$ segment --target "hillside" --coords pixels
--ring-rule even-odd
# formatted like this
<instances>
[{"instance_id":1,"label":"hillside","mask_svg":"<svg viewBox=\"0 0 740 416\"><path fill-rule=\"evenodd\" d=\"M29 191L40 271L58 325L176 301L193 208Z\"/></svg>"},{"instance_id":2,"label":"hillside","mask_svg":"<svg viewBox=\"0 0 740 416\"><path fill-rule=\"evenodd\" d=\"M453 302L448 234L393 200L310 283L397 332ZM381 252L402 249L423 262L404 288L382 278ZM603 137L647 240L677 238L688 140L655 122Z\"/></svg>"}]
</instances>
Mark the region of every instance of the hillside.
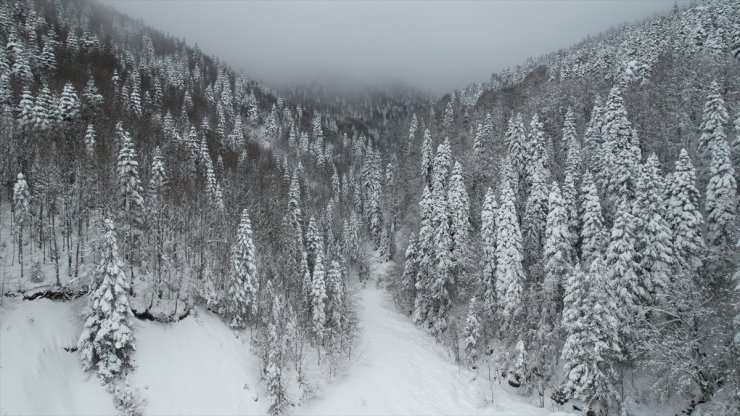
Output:
<instances>
[{"instance_id":1,"label":"hillside","mask_svg":"<svg viewBox=\"0 0 740 416\"><path fill-rule=\"evenodd\" d=\"M370 88L350 81L297 83L281 94L198 49L92 1L10 0L0 4L0 171L8 191L0 196L0 257L3 261L1 325L0 374L0 413L98 413L493 414L601 413L729 415L740 409L738 176L740 172L740 29L738 4L729 0L709 0L589 37L580 43L491 76L491 81L431 99L405 87ZM50 400L36 403L36 386Z\"/></svg>"}]
</instances>

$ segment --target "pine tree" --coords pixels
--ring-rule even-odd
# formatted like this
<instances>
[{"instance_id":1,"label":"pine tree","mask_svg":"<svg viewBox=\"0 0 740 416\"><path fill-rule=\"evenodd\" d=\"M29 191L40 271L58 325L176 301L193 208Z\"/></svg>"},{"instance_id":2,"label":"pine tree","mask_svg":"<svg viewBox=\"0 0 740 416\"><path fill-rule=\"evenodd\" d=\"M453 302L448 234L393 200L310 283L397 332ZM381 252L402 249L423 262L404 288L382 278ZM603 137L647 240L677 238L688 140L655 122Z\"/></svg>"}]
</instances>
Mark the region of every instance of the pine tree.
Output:
<instances>
[{"instance_id":1,"label":"pine tree","mask_svg":"<svg viewBox=\"0 0 740 416\"><path fill-rule=\"evenodd\" d=\"M599 199L598 193L592 179L590 172L586 172L582 183L580 196L581 202L581 216L582 220L581 237L581 256L582 262L587 268L596 258L602 258L605 250L606 240L606 236L603 221L601 205Z\"/></svg>"},{"instance_id":2,"label":"pine tree","mask_svg":"<svg viewBox=\"0 0 740 416\"><path fill-rule=\"evenodd\" d=\"M517 114L512 123L509 126L510 132L506 135L510 137L509 141L508 156L512 167L517 174L519 179L520 180L527 176L527 162L528 158L526 146L527 138L521 114ZM519 185L511 182L512 190Z\"/></svg>"},{"instance_id":3,"label":"pine tree","mask_svg":"<svg viewBox=\"0 0 740 416\"><path fill-rule=\"evenodd\" d=\"M635 219L626 203L623 203L617 211L612 229L610 242L606 254L606 263L610 285L609 293L614 297L615 308L618 321L618 326L621 346L628 354L632 353L634 345L634 328L635 322L643 318L643 312L640 305L640 299L645 299L647 295L639 283L637 257L635 247Z\"/></svg>"},{"instance_id":4,"label":"pine tree","mask_svg":"<svg viewBox=\"0 0 740 416\"><path fill-rule=\"evenodd\" d=\"M675 254L679 263L685 271L694 272L702 266L705 247L702 236L703 218L698 209L698 203L699 193L695 186L695 179L696 175L688 154L685 149L682 149L669 185L669 196L667 210L667 220L672 232Z\"/></svg>"},{"instance_id":5,"label":"pine tree","mask_svg":"<svg viewBox=\"0 0 740 416\"><path fill-rule=\"evenodd\" d=\"M456 162L452 171L447 198L450 223L451 243L452 260L455 271L455 277L459 277L460 274L465 267L468 254L468 242L470 230L469 205L469 201L462 174L462 168L459 162Z\"/></svg>"},{"instance_id":6,"label":"pine tree","mask_svg":"<svg viewBox=\"0 0 740 416\"><path fill-rule=\"evenodd\" d=\"M592 110L591 117L584 136L584 146L588 161L589 161L588 167L590 171L597 175L604 166L604 161L600 159L603 141L601 133L603 123L602 116L602 105L600 97L597 96Z\"/></svg>"},{"instance_id":7,"label":"pine tree","mask_svg":"<svg viewBox=\"0 0 740 416\"><path fill-rule=\"evenodd\" d=\"M438 334L444 331L447 327L446 315L451 303L449 291L453 282L452 269L453 262L451 254L452 242L450 236L450 220L448 210L448 203L445 188L447 170L445 164L450 165L444 145L440 145L435 161L433 191L432 221L434 236L433 248L434 258L432 277L430 284L430 294L434 316L432 323L433 333Z\"/></svg>"},{"instance_id":8,"label":"pine tree","mask_svg":"<svg viewBox=\"0 0 740 416\"><path fill-rule=\"evenodd\" d=\"M23 273L24 268L23 257L23 227L29 223L31 219L31 210L30 205L31 199L27 183L25 177L22 173L18 173L16 182L14 186L13 195L13 209L15 224L15 231L18 237L18 258L20 266L21 278L22 280L24 276Z\"/></svg>"},{"instance_id":9,"label":"pine tree","mask_svg":"<svg viewBox=\"0 0 740 416\"><path fill-rule=\"evenodd\" d=\"M78 347L83 368L87 371L95 369L102 380L109 381L132 367L132 358L135 348L132 317L128 299L129 285L119 258L114 223L109 219L105 219L105 232L101 252L101 259L92 282L87 307L84 312L85 322L84 328L78 342Z\"/></svg>"},{"instance_id":10,"label":"pine tree","mask_svg":"<svg viewBox=\"0 0 740 416\"><path fill-rule=\"evenodd\" d=\"M432 175L433 152L431 135L428 129L425 129L423 138L422 151L422 164L421 168L422 174L422 178L426 179L426 185L431 186Z\"/></svg>"},{"instance_id":11,"label":"pine tree","mask_svg":"<svg viewBox=\"0 0 740 416\"><path fill-rule=\"evenodd\" d=\"M419 250L415 233L412 232L409 238L408 244L405 253L404 271L401 280L401 284L402 298L404 306L413 307L414 300L416 297L416 281L419 271Z\"/></svg>"},{"instance_id":12,"label":"pine tree","mask_svg":"<svg viewBox=\"0 0 740 416\"><path fill-rule=\"evenodd\" d=\"M567 110L563 127L563 137L562 142L565 147L566 145L567 152L565 173L572 176L574 181L580 177L581 165L581 147L576 134L575 123L572 108L568 108Z\"/></svg>"},{"instance_id":13,"label":"pine tree","mask_svg":"<svg viewBox=\"0 0 740 416\"><path fill-rule=\"evenodd\" d=\"M468 313L466 318L465 325L463 332L464 341L464 349L467 360L472 367L477 360L480 352L481 329L481 324L478 317L478 311L475 297L473 297L470 302Z\"/></svg>"},{"instance_id":14,"label":"pine tree","mask_svg":"<svg viewBox=\"0 0 740 416\"><path fill-rule=\"evenodd\" d=\"M17 109L18 113L17 119L20 125L21 129L30 129L34 128L34 124L36 119L34 99L29 89L24 89L21 95L21 98Z\"/></svg>"},{"instance_id":15,"label":"pine tree","mask_svg":"<svg viewBox=\"0 0 740 416\"><path fill-rule=\"evenodd\" d=\"M673 262L673 252L670 227L665 219L665 211L661 195L659 166L657 157L653 153L644 164L638 185L637 198L634 208L634 215L637 222L636 239L636 251L639 261L639 270L642 275L639 280L646 298L640 299L641 303L648 305L654 305L662 298L665 287L669 284L669 278Z\"/></svg>"},{"instance_id":16,"label":"pine tree","mask_svg":"<svg viewBox=\"0 0 740 416\"><path fill-rule=\"evenodd\" d=\"M606 276L606 267L600 258L596 258L591 264L589 273L585 273L578 267L569 275L564 302L562 325L566 338L561 357L567 361L565 368L566 376L561 386L553 395L560 394L568 398L575 398L584 401L588 409L592 409L594 402L603 409L608 409L611 402L620 399L616 387L617 375L614 367L620 356L617 318L611 305L609 286Z\"/></svg>"},{"instance_id":17,"label":"pine tree","mask_svg":"<svg viewBox=\"0 0 740 416\"><path fill-rule=\"evenodd\" d=\"M88 124L85 135L84 140L86 152L91 159L95 154L96 136L94 128L92 124Z\"/></svg>"},{"instance_id":18,"label":"pine tree","mask_svg":"<svg viewBox=\"0 0 740 416\"><path fill-rule=\"evenodd\" d=\"M712 164L712 159L711 152L713 148L713 144L720 140L726 140L723 127L729 119L725 103L721 95L717 82L713 81L710 86L709 93L703 111L700 132L701 132L698 145L699 149L699 153L703 158L704 164Z\"/></svg>"},{"instance_id":19,"label":"pine tree","mask_svg":"<svg viewBox=\"0 0 740 416\"><path fill-rule=\"evenodd\" d=\"M419 234L418 267L418 275L415 286L416 290L416 295L414 303L414 320L418 323L425 321L429 314L431 306L429 295L434 268L434 251L435 253L434 238L433 216L434 202L429 187L425 187L422 197L419 204L420 208L421 218Z\"/></svg>"},{"instance_id":20,"label":"pine tree","mask_svg":"<svg viewBox=\"0 0 740 416\"><path fill-rule=\"evenodd\" d=\"M411 120L409 130L408 138L409 144L409 148L414 141L418 128L418 121L415 113L414 113Z\"/></svg>"},{"instance_id":21,"label":"pine tree","mask_svg":"<svg viewBox=\"0 0 740 416\"><path fill-rule=\"evenodd\" d=\"M496 305L496 275L497 271L496 260L496 236L497 228L496 219L498 208L495 196L491 188L488 188L485 197L481 213L481 279L479 291L479 298L483 298L483 307L487 314L492 316L495 311Z\"/></svg>"},{"instance_id":22,"label":"pine tree","mask_svg":"<svg viewBox=\"0 0 740 416\"><path fill-rule=\"evenodd\" d=\"M571 256L571 261L578 257L577 248L579 247L581 223L581 219L578 210L578 195L572 174L567 174L563 183L562 196L564 208L567 216L569 237L572 249Z\"/></svg>"},{"instance_id":23,"label":"pine tree","mask_svg":"<svg viewBox=\"0 0 740 416\"><path fill-rule=\"evenodd\" d=\"M338 261L332 260L327 276L326 286L328 293L328 300L326 306L326 311L334 333L337 337L342 331L342 320L344 300L344 291L342 271L341 267Z\"/></svg>"},{"instance_id":24,"label":"pine tree","mask_svg":"<svg viewBox=\"0 0 740 416\"><path fill-rule=\"evenodd\" d=\"M496 291L499 308L501 309L506 326L510 326L515 316L519 313L522 301L523 285L525 278L522 262L522 239L514 203L514 196L508 183L505 181L501 195L501 202L496 221L497 226L496 235L497 244L496 249Z\"/></svg>"},{"instance_id":25,"label":"pine tree","mask_svg":"<svg viewBox=\"0 0 740 416\"><path fill-rule=\"evenodd\" d=\"M706 190L705 210L707 218L707 239L710 245L715 247L730 248L736 243L736 214L738 202L737 191L737 184L735 178L736 173L731 163L729 146L725 137L722 125L718 124L713 132L714 138L710 143L711 162L710 167L710 178Z\"/></svg>"},{"instance_id":26,"label":"pine tree","mask_svg":"<svg viewBox=\"0 0 740 416\"><path fill-rule=\"evenodd\" d=\"M325 335L326 307L326 301L327 297L326 288L326 279L324 265L323 247L317 250L316 261L314 268L311 283L312 326L316 339L318 350L323 341Z\"/></svg>"},{"instance_id":27,"label":"pine tree","mask_svg":"<svg viewBox=\"0 0 740 416\"><path fill-rule=\"evenodd\" d=\"M254 244L252 240L252 233L251 222L247 210L243 209L234 244L231 253L229 296L227 315L231 317L230 325L235 328L242 328L250 316L256 312L256 286L257 282L256 269L256 253Z\"/></svg>"},{"instance_id":28,"label":"pine tree","mask_svg":"<svg viewBox=\"0 0 740 416\"><path fill-rule=\"evenodd\" d=\"M62 121L72 121L78 117L80 113L80 103L78 97L72 84L68 82L65 85L59 102L58 109L59 114Z\"/></svg>"},{"instance_id":29,"label":"pine tree","mask_svg":"<svg viewBox=\"0 0 740 416\"><path fill-rule=\"evenodd\" d=\"M533 173L529 196L527 200L522 226L524 237L524 244L529 262L540 257L544 240L544 234L547 218L548 191L543 166L538 164L538 168Z\"/></svg>"},{"instance_id":30,"label":"pine tree","mask_svg":"<svg viewBox=\"0 0 740 416\"><path fill-rule=\"evenodd\" d=\"M561 279L568 273L571 266L570 262L572 249L570 237L567 225L568 218L564 207L562 198L557 183L553 182L548 201L548 211L546 225L544 253L544 271L545 275L543 287L543 291L553 297L559 303L558 294L562 288Z\"/></svg>"},{"instance_id":31,"label":"pine tree","mask_svg":"<svg viewBox=\"0 0 740 416\"><path fill-rule=\"evenodd\" d=\"M125 244L127 255L131 255L133 249L139 236L142 232L144 207L143 190L139 177L137 156L129 133L122 129L121 134L121 145L118 157L118 166L117 164L119 188L118 192L121 209L121 214L125 223L124 232L129 236Z\"/></svg>"}]
</instances>

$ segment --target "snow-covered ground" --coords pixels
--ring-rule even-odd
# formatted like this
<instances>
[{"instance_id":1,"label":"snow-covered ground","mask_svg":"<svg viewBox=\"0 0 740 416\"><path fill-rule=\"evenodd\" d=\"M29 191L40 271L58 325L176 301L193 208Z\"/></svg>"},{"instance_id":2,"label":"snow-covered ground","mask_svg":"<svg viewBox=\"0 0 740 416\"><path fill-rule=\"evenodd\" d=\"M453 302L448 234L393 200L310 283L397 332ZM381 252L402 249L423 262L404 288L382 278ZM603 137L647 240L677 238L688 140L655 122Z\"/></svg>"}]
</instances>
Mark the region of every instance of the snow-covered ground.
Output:
<instances>
[{"instance_id":1,"label":"snow-covered ground","mask_svg":"<svg viewBox=\"0 0 740 416\"><path fill-rule=\"evenodd\" d=\"M145 414L243 415L248 414L265 414L268 405L264 398L264 387L259 380L259 362L250 352L248 338L236 333L209 312L200 310L198 316L191 316L177 323L163 324L146 321L136 321L136 368L129 381L136 396L144 401L143 407ZM0 310L0 415L84 414L105 415L117 413L111 396L94 376L81 370L78 354L63 348L75 346L83 324L79 315L79 308L84 301L58 302L42 299L27 301L6 298Z\"/></svg>"},{"instance_id":2,"label":"snow-covered ground","mask_svg":"<svg viewBox=\"0 0 740 416\"><path fill-rule=\"evenodd\" d=\"M486 402L484 392L490 398L490 393L472 371L460 367L451 362L441 347L435 343L433 338L411 322L409 318L396 311L386 291L376 287L375 282L385 271L388 264L375 263L372 267L370 280L366 288L361 291L360 316L361 333L359 343L347 376L326 388L322 395L293 412L299 415L441 415L479 414L500 415L547 415L551 412L526 403L525 399L495 387L493 403Z\"/></svg>"},{"instance_id":3,"label":"snow-covered ground","mask_svg":"<svg viewBox=\"0 0 740 416\"><path fill-rule=\"evenodd\" d=\"M325 388L314 400L291 410L296 415L465 414L515 415L546 415L550 412L527 403L525 399L496 386L493 403L485 402L483 390L490 399L490 390L472 371L456 366L428 334L410 322L409 318L395 311L386 292L375 287L375 281L389 265L375 264L366 288L360 290L361 335L347 374ZM129 378L130 388L141 401L144 414L207 414L212 415L265 414L268 406L264 386L259 379L260 364L249 348L248 333L235 332L210 312L200 310L180 322L165 324L136 320L136 368ZM0 415L33 414L92 414L103 415L116 413L112 398L95 377L82 371L77 353L64 350L75 345L83 324L78 314L85 298L69 302L55 302L44 299L23 302L17 298L5 298L0 309Z\"/></svg>"}]
</instances>

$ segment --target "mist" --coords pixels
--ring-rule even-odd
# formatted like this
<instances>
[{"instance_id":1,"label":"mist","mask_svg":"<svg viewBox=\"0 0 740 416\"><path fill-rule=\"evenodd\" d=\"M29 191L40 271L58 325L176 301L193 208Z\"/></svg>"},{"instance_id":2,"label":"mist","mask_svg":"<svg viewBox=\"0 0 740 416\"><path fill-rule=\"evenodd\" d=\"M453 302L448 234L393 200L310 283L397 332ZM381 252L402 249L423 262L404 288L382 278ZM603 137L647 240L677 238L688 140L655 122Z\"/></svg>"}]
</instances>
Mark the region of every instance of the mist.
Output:
<instances>
[{"instance_id":1,"label":"mist","mask_svg":"<svg viewBox=\"0 0 740 416\"><path fill-rule=\"evenodd\" d=\"M657 13L670 11L672 1L437 1L172 1L153 0L147 1L109 0L104 2L120 11L193 44L198 44L204 52L219 57L235 68L275 86L317 76L341 77L361 82L395 81L433 93L439 93L488 79L492 73L522 62L527 58L569 46L589 35L594 35L609 27L638 20Z\"/></svg>"}]
</instances>

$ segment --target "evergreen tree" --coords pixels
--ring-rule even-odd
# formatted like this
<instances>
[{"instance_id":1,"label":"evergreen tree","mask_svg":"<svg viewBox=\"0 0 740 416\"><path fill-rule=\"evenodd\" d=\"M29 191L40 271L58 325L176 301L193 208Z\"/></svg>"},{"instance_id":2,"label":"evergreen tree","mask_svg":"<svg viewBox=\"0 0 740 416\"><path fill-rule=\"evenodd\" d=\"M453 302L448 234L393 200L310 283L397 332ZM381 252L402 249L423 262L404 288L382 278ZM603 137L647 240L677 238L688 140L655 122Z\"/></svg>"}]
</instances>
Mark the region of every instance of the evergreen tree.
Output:
<instances>
[{"instance_id":1,"label":"evergreen tree","mask_svg":"<svg viewBox=\"0 0 740 416\"><path fill-rule=\"evenodd\" d=\"M706 190L705 210L707 218L707 240L711 246L729 248L736 243L737 236L736 229L736 214L738 202L737 191L737 184L735 178L736 173L731 163L729 147L724 134L722 125L718 124L713 133L715 138L710 141L711 160L710 165L710 178Z\"/></svg>"},{"instance_id":2,"label":"evergreen tree","mask_svg":"<svg viewBox=\"0 0 740 416\"><path fill-rule=\"evenodd\" d=\"M324 265L323 247L317 250L316 261L312 276L311 294L312 326L316 339L317 347L319 350L325 335L326 307L327 294L326 291L326 279Z\"/></svg>"},{"instance_id":3,"label":"evergreen tree","mask_svg":"<svg viewBox=\"0 0 740 416\"><path fill-rule=\"evenodd\" d=\"M414 303L414 318L415 322L422 322L426 320L430 311L431 301L429 296L434 268L434 256L435 250L434 241L435 231L433 225L433 216L434 202L429 187L425 187L422 197L419 204L420 208L421 218L419 234L418 267L418 274L415 285L416 291L416 295Z\"/></svg>"},{"instance_id":4,"label":"evergreen tree","mask_svg":"<svg viewBox=\"0 0 740 416\"><path fill-rule=\"evenodd\" d=\"M405 253L405 258L404 269L401 281L401 288L403 296L403 302L404 306L412 307L414 299L416 298L416 281L419 271L419 256L416 235L412 232L409 237L409 241Z\"/></svg>"},{"instance_id":5,"label":"evergreen tree","mask_svg":"<svg viewBox=\"0 0 740 416\"><path fill-rule=\"evenodd\" d=\"M96 136L94 128L92 124L88 124L85 135L84 140L86 152L88 156L92 158L95 154Z\"/></svg>"},{"instance_id":6,"label":"evergreen tree","mask_svg":"<svg viewBox=\"0 0 740 416\"><path fill-rule=\"evenodd\" d=\"M699 193L695 186L695 172L686 150L682 149L669 185L669 196L667 210L667 221L671 228L673 239L674 253L684 270L692 272L697 270L702 266L705 247L702 236L703 218L698 209L698 204Z\"/></svg>"},{"instance_id":7,"label":"evergreen tree","mask_svg":"<svg viewBox=\"0 0 740 416\"><path fill-rule=\"evenodd\" d=\"M571 255L573 261L577 256L577 248L579 247L581 223L580 224L581 219L578 210L578 196L573 177L571 173L567 174L563 183L562 196L564 208L567 216L569 237L572 250Z\"/></svg>"},{"instance_id":8,"label":"evergreen tree","mask_svg":"<svg viewBox=\"0 0 740 416\"><path fill-rule=\"evenodd\" d=\"M472 366L477 360L480 352L481 330L481 324L479 320L477 306L475 297L473 297L470 302L468 313L465 322L465 326L463 331L464 343L464 350L468 363Z\"/></svg>"},{"instance_id":9,"label":"evergreen tree","mask_svg":"<svg viewBox=\"0 0 740 416\"><path fill-rule=\"evenodd\" d=\"M632 353L634 346L634 325L638 320L644 318L639 299L645 299L647 295L639 283L637 257L635 247L635 219L624 202L617 211L611 234L611 239L606 254L606 263L610 285L609 293L613 296L618 324L621 346L628 354Z\"/></svg>"},{"instance_id":10,"label":"evergreen tree","mask_svg":"<svg viewBox=\"0 0 740 416\"><path fill-rule=\"evenodd\" d=\"M452 263L454 269L455 277L459 277L460 274L465 267L468 255L468 242L470 229L469 206L469 201L462 174L462 168L459 162L456 162L452 171L447 198L450 223Z\"/></svg>"},{"instance_id":11,"label":"evergreen tree","mask_svg":"<svg viewBox=\"0 0 740 416\"><path fill-rule=\"evenodd\" d=\"M712 151L715 143L720 140L726 140L723 127L728 122L729 118L724 100L721 95L717 82L713 81L710 86L709 93L703 110L699 142L699 154L703 156L705 164L712 164L712 156L710 152Z\"/></svg>"},{"instance_id":12,"label":"evergreen tree","mask_svg":"<svg viewBox=\"0 0 740 416\"><path fill-rule=\"evenodd\" d=\"M606 240L606 236L603 222L601 205L599 199L598 193L592 179L590 172L585 173L581 189L581 216L582 220L581 237L581 255L582 263L588 267L597 258L601 258L605 250Z\"/></svg>"},{"instance_id":13,"label":"evergreen tree","mask_svg":"<svg viewBox=\"0 0 740 416\"><path fill-rule=\"evenodd\" d=\"M669 284L669 278L673 262L673 252L670 227L665 219L665 211L661 195L659 166L657 157L653 153L644 164L638 185L637 198L634 208L634 215L637 222L636 239L636 251L639 261L639 270L642 275L639 282L646 297L641 299L641 303L648 305L654 305L662 298L665 287Z\"/></svg>"},{"instance_id":14,"label":"evergreen tree","mask_svg":"<svg viewBox=\"0 0 740 416\"><path fill-rule=\"evenodd\" d=\"M538 163L538 168L534 171L529 196L527 200L522 226L524 237L524 243L528 259L530 263L535 259L539 259L541 253L544 240L544 235L547 218L548 191L544 171L544 167Z\"/></svg>"},{"instance_id":15,"label":"evergreen tree","mask_svg":"<svg viewBox=\"0 0 740 416\"><path fill-rule=\"evenodd\" d=\"M245 208L242 212L235 243L232 247L230 277L228 309L227 313L231 318L230 325L235 328L240 328L244 326L249 316L254 314L256 310L256 285L257 281L256 270L256 253L254 244L252 240L252 233L251 222L247 211Z\"/></svg>"},{"instance_id":16,"label":"evergreen tree","mask_svg":"<svg viewBox=\"0 0 740 416\"><path fill-rule=\"evenodd\" d=\"M596 404L606 411L612 401L619 400L619 395L616 388L617 378L615 364L620 358L617 318L611 305L609 286L606 276L606 267L600 258L596 258L591 264L589 273L585 273L578 267L569 275L565 293L562 326L566 336L566 340L562 351L562 358L566 360L565 372L566 376L560 388L553 395L560 394L568 398L572 397L584 401L589 410Z\"/></svg>"},{"instance_id":17,"label":"evergreen tree","mask_svg":"<svg viewBox=\"0 0 740 416\"><path fill-rule=\"evenodd\" d=\"M114 224L110 219L105 219L105 232L101 252L101 258L92 281L87 307L84 312L85 322L83 331L79 338L78 345L83 368L87 371L95 369L103 381L108 381L132 367L132 359L135 348L132 317L128 298L129 286L119 257Z\"/></svg>"},{"instance_id":18,"label":"evergreen tree","mask_svg":"<svg viewBox=\"0 0 740 416\"><path fill-rule=\"evenodd\" d=\"M18 173L16 182L14 186L13 195L13 210L15 222L15 231L18 237L18 258L20 266L21 279L23 279L24 262L23 261L23 227L29 223L31 219L31 210L30 205L31 199L27 183L25 177L22 173Z\"/></svg>"},{"instance_id":19,"label":"evergreen tree","mask_svg":"<svg viewBox=\"0 0 740 416\"><path fill-rule=\"evenodd\" d=\"M495 312L496 302L496 275L497 271L496 262L496 236L497 228L496 219L498 208L495 196L491 188L488 188L485 197L481 213L481 279L479 291L479 297L483 299L483 307L487 314L491 315Z\"/></svg>"},{"instance_id":20,"label":"evergreen tree","mask_svg":"<svg viewBox=\"0 0 740 416\"><path fill-rule=\"evenodd\" d=\"M514 203L514 196L508 183L504 182L501 201L496 221L497 228L496 233L497 244L496 249L496 291L498 303L503 315L505 326L510 326L513 320L520 310L522 301L523 285L525 278L522 262L522 239Z\"/></svg>"}]
</instances>

